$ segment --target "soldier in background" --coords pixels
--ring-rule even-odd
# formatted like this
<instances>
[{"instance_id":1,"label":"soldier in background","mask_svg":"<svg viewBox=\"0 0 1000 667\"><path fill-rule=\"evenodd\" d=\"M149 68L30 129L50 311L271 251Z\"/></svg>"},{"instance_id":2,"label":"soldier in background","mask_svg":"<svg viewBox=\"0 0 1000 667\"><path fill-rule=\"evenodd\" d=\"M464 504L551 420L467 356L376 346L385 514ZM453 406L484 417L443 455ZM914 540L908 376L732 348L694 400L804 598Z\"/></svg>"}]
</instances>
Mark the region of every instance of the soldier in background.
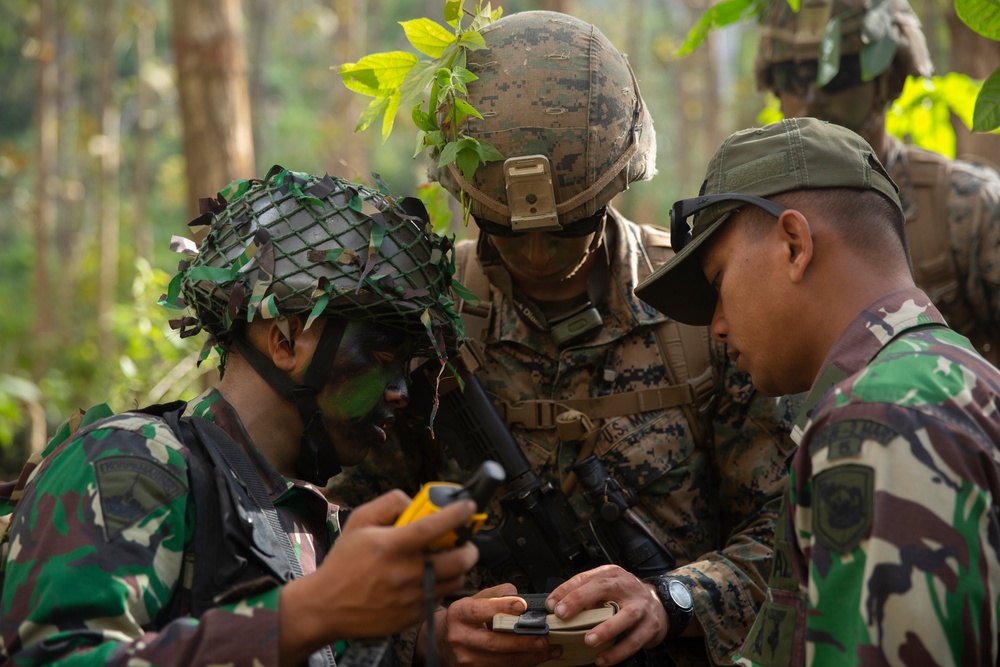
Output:
<instances>
[{"instance_id":1,"label":"soldier in background","mask_svg":"<svg viewBox=\"0 0 1000 667\"><path fill-rule=\"evenodd\" d=\"M786 117L812 116L846 126L866 139L899 187L906 220L915 281L931 298L953 328L971 339L979 351L994 364L1000 363L1000 177L994 169L961 160L951 160L939 154L900 142L886 132L885 115L894 100L901 94L907 75L930 77L933 68L918 18L905 0L874 2L858 0L804 0L796 13L785 0L774 0L766 11L756 66L757 88L775 92ZM835 72L822 72L819 63L825 30L839 21L841 59Z\"/></svg>"},{"instance_id":2,"label":"soldier in background","mask_svg":"<svg viewBox=\"0 0 1000 667\"><path fill-rule=\"evenodd\" d=\"M456 196L469 200L479 239L458 244L456 277L480 298L461 304L467 344L479 365L476 373L539 476L565 491L581 517L595 511L570 473L571 465L595 453L612 477L638 495L637 515L676 560L676 568L644 581L614 564L580 574L554 589L548 599L550 609L565 618L607 599L618 602L623 611L591 631L588 643L594 647L622 635L620 643L601 654L607 665L662 643L679 665L725 664L742 643L762 600L771 557L776 501L785 483L785 458L790 450L790 402L765 398L752 390L747 375L736 372L720 344L710 343L707 328L682 327L634 297L633 288L671 254L666 230L631 223L610 205L632 182L651 178L655 171L655 132L628 60L594 26L558 12L523 12L500 19L481 31L488 47L468 54L468 66L480 78L468 84L468 102L484 116L468 119L467 135L494 144L508 162L488 162L467 182L453 164L434 174ZM515 592L510 583L451 604L437 622L438 642L446 664L533 665L550 656L541 637L498 635L485 629L498 604L488 598L498 593ZM346 470L327 489L338 503L352 505L396 484L414 491L422 481L460 473L434 448L379 449L358 468ZM516 573L487 573L486 581L514 582L518 592L532 592Z\"/></svg>"},{"instance_id":3,"label":"soldier in background","mask_svg":"<svg viewBox=\"0 0 1000 667\"><path fill-rule=\"evenodd\" d=\"M799 446L792 458L767 599L742 650L742 664L788 667L919 665L992 667L997 664L1000 605L1000 372L976 353L969 340L949 328L926 294L915 286L910 272L903 212L895 185L863 139L840 125L803 117L738 132L724 142L710 162L701 194L675 203L678 253L636 290L640 297L683 322L707 324L763 394L810 391L793 434Z\"/></svg>"}]
</instances>

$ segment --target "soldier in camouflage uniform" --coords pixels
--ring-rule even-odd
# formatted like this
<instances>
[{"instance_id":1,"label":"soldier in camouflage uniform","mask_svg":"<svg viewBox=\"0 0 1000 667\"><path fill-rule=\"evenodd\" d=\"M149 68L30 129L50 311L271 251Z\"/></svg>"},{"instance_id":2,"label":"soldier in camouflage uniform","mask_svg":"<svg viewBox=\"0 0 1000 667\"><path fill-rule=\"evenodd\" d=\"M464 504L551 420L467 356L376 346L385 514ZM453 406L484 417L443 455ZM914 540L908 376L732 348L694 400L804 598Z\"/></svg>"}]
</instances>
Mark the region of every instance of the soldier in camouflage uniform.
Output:
<instances>
[{"instance_id":1,"label":"soldier in camouflage uniform","mask_svg":"<svg viewBox=\"0 0 1000 667\"><path fill-rule=\"evenodd\" d=\"M564 618L603 600L616 600L624 611L591 632L594 646L624 634L625 640L601 655L608 665L661 643L680 665L726 664L742 643L764 596L778 498L786 480L784 459L792 447L790 401L768 399L754 392L746 376L737 372L705 328L681 327L636 298L632 289L671 253L665 229L635 225L609 205L632 182L654 176L656 136L629 62L596 27L562 13L526 12L504 17L481 31L488 48L469 53L468 67L480 78L468 84L468 100L484 117L468 119L467 134L495 145L508 160L479 167L470 183L451 164L434 174L456 197L466 197L480 232L478 240L458 244L456 277L480 298L462 303L467 346L479 367L476 373L539 477L564 490L581 518L595 511L570 473L573 463L594 452L612 477L638 495L636 514L676 559L677 567L647 582L613 564L577 575L551 592L548 606ZM482 631L497 603L478 597L454 602L437 623L442 655L456 663L484 665L532 665L549 656L542 640ZM416 489L425 479L448 475L440 444L436 449L378 450L362 465L333 480L328 492L348 507L389 486ZM688 589L694 600L693 619L657 597L672 582ZM512 572L490 573L485 580L509 582L484 594L531 591L526 580Z\"/></svg>"},{"instance_id":2,"label":"soldier in camouflage uniform","mask_svg":"<svg viewBox=\"0 0 1000 667\"><path fill-rule=\"evenodd\" d=\"M1000 372L981 357L967 339L949 328L927 295L915 285L909 270L904 215L895 186L865 140L842 126L803 117L739 132L727 139L711 161L701 196L674 204L674 226L689 242L636 292L672 317L694 324L710 322L714 336L728 343L729 353L765 394L810 390L793 434L799 445L792 459L767 599L741 652L741 665L884 665L996 666L1000 609L1000 411Z\"/></svg>"},{"instance_id":3,"label":"soldier in camouflage uniform","mask_svg":"<svg viewBox=\"0 0 1000 667\"><path fill-rule=\"evenodd\" d=\"M0 625L3 665L254 665L333 664L333 641L397 632L421 619L425 563L432 563L440 594L456 589L478 556L472 544L427 556L424 547L472 516L471 501L399 528L390 526L409 501L399 490L354 511L341 537L337 511L315 486L383 440L396 408L406 405L405 365L410 351L437 353L454 344L461 330L448 298L449 243L426 231L421 209L339 179L294 173L275 166L264 180L234 181L193 225L205 236L200 248L182 238L175 243L193 259L183 262L166 301L177 305L180 291L190 314L176 321L184 336L205 330L222 351L224 375L219 386L190 401L107 417L52 445L25 485L23 477L8 500L17 504L3 546Z\"/></svg>"},{"instance_id":4,"label":"soldier in camouflage uniform","mask_svg":"<svg viewBox=\"0 0 1000 667\"><path fill-rule=\"evenodd\" d=\"M843 125L860 134L872 145L899 189L905 215L916 284L926 292L954 329L968 337L991 363L1000 364L1000 175L994 169L901 143L886 132L885 115L891 104L901 93L907 76L930 76L933 69L920 24L906 0L804 0L796 13L785 0L775 0L767 9L756 65L757 86L778 95L785 117L811 116ZM833 67L819 67L820 53L838 43L840 56Z\"/></svg>"}]
</instances>

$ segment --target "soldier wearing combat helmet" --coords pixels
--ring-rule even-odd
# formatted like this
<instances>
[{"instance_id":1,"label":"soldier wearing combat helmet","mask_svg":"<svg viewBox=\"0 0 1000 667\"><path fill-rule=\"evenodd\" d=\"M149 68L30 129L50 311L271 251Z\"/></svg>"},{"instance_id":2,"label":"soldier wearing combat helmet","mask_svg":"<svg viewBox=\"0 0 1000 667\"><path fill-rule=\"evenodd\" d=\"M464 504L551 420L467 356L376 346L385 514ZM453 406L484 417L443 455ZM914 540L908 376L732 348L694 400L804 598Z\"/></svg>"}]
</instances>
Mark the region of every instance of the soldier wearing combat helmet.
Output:
<instances>
[{"instance_id":1,"label":"soldier wearing combat helmet","mask_svg":"<svg viewBox=\"0 0 1000 667\"><path fill-rule=\"evenodd\" d=\"M563 618L610 599L623 611L588 633L594 646L622 637L620 642L600 654L608 665L643 655L641 649L668 651L679 664L725 664L744 639L762 598L771 555L776 500L785 481L783 460L790 448L787 402L759 397L703 328L682 327L634 297L633 288L671 254L667 231L626 221L611 202L634 182L655 174L655 139L651 120L628 61L595 26L563 14L537 11L508 15L480 31L487 47L468 54L468 67L479 79L468 84L467 100L483 117L469 119L464 133L495 146L507 159L480 167L469 181L449 165L433 174L454 195L467 201L480 237L458 244L456 277L479 298L460 303L467 344L478 365L477 376L539 477L564 490L581 518L593 511L569 468L593 453L615 480L638 496L635 513L676 560L676 566L646 581L617 565L603 565L547 587L549 608ZM526 577L510 571L481 573L485 583L505 582L439 611L436 642L445 663L485 665L535 664L559 654L538 637L484 632L502 593L533 592ZM395 453L381 452L333 481L331 492L348 505L359 502L380 479L416 487L419 471L454 468L438 453L405 446Z\"/></svg>"},{"instance_id":2,"label":"soldier wearing combat helmet","mask_svg":"<svg viewBox=\"0 0 1000 667\"><path fill-rule=\"evenodd\" d=\"M885 131L885 113L900 94L907 76L930 76L933 68L919 21L905 0L804 0L797 13L783 0L775 0L766 11L756 66L757 86L775 92L787 117L812 116L848 127L865 137L900 188L916 283L929 295L953 328L970 338L981 353L996 365L1000 359L1000 176L993 169L900 143ZM822 52L841 56L823 59Z\"/></svg>"},{"instance_id":3,"label":"soldier wearing combat helmet","mask_svg":"<svg viewBox=\"0 0 1000 667\"><path fill-rule=\"evenodd\" d=\"M383 441L396 409L406 406L405 364L413 350L443 357L462 334L447 293L451 270L451 244L427 231L426 214L416 200L396 199L330 176L319 177L274 167L265 178L233 182L217 199L202 200L205 214L193 223L205 236L199 245L181 239L174 246L187 255L164 301L179 310L174 325L185 335L206 331L223 352L224 374L219 385L187 403L181 401L105 417L50 445L25 486L26 474L10 498L17 504L4 540L0 592L0 658L7 664L297 665L332 665L334 642L397 633L422 618L425 576L432 569L440 595L457 589L478 555L471 544L427 555L428 544L468 521L474 504L458 502L437 514L397 528L391 525L410 499L398 489L356 509L342 532L336 510L315 487Z\"/></svg>"}]
</instances>

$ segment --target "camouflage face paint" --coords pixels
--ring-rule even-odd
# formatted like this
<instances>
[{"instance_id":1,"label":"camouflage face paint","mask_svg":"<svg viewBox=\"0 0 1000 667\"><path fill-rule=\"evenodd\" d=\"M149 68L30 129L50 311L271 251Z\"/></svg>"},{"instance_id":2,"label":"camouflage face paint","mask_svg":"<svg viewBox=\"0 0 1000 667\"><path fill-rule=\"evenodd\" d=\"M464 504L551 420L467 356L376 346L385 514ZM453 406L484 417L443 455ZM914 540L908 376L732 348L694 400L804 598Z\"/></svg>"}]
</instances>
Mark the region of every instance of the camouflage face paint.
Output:
<instances>
[{"instance_id":1,"label":"camouflage face paint","mask_svg":"<svg viewBox=\"0 0 1000 667\"><path fill-rule=\"evenodd\" d=\"M875 86L873 82L867 82L831 93L827 88L817 89L813 84L804 92L784 91L779 93L782 111L786 117L796 117L811 116L837 124L860 133L872 114L875 97Z\"/></svg>"},{"instance_id":2,"label":"camouflage face paint","mask_svg":"<svg viewBox=\"0 0 1000 667\"><path fill-rule=\"evenodd\" d=\"M589 255L588 250L593 240L594 234L576 238L558 238L542 232L533 232L522 236L505 238L491 236L490 241L495 247L508 270L521 287L540 286L566 280L578 271Z\"/></svg>"},{"instance_id":3,"label":"camouflage face paint","mask_svg":"<svg viewBox=\"0 0 1000 667\"><path fill-rule=\"evenodd\" d=\"M405 406L407 395L405 379L406 364L412 353L412 338L397 331L366 322L355 321L348 324L332 368L329 382L317 399L341 462L346 465L351 465L364 458L370 445L386 441L385 429L394 421L393 409Z\"/></svg>"}]
</instances>

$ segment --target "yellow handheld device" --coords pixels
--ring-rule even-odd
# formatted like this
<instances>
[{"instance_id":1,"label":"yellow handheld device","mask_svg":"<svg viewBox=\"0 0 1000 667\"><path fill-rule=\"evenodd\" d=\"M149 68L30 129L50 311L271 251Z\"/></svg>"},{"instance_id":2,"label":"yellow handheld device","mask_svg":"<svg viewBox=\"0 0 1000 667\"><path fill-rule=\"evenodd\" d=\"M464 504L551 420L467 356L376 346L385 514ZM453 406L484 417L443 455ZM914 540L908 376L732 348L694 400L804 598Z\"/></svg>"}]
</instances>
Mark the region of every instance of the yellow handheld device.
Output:
<instances>
[{"instance_id":1,"label":"yellow handheld device","mask_svg":"<svg viewBox=\"0 0 1000 667\"><path fill-rule=\"evenodd\" d=\"M477 472L464 485L448 482L431 482L424 485L407 508L395 522L396 527L404 525L436 512L445 506L458 500L471 499L475 501L477 510L465 526L441 537L430 545L431 550L450 549L463 544L482 527L487 518L486 507L496 490L505 481L505 471L499 463L489 460L484 462Z\"/></svg>"}]
</instances>

